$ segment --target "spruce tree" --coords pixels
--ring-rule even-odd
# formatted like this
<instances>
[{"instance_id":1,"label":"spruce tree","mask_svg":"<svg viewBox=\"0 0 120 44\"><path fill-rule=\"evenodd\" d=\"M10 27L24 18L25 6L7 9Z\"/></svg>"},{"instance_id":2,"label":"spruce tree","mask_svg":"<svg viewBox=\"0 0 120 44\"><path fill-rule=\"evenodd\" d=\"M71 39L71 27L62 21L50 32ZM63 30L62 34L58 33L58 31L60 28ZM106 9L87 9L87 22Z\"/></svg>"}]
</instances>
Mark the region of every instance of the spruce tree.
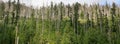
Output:
<instances>
[{"instance_id":1,"label":"spruce tree","mask_svg":"<svg viewBox=\"0 0 120 44\"><path fill-rule=\"evenodd\" d=\"M76 34L78 34L78 30L77 32L78 28L78 14L79 16L78 12L79 8L79 4L77 2L74 7L74 29Z\"/></svg>"},{"instance_id":2,"label":"spruce tree","mask_svg":"<svg viewBox=\"0 0 120 44\"><path fill-rule=\"evenodd\" d=\"M4 20L2 19L5 17L4 13L5 13L4 9L5 11L5 5L3 1L0 6L1 10L0 8L0 20Z\"/></svg>"},{"instance_id":3,"label":"spruce tree","mask_svg":"<svg viewBox=\"0 0 120 44\"><path fill-rule=\"evenodd\" d=\"M9 0L8 4L9 6L9 10L11 6L11 0Z\"/></svg>"}]
</instances>

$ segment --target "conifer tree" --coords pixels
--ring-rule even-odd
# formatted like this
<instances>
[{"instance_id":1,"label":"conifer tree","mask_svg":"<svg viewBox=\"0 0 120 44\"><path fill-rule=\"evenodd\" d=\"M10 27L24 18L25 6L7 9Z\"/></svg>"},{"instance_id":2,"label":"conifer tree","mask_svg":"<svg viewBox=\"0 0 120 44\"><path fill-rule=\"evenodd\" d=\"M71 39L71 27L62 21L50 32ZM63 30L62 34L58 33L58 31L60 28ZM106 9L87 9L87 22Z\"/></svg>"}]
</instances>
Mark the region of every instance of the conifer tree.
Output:
<instances>
[{"instance_id":1,"label":"conifer tree","mask_svg":"<svg viewBox=\"0 0 120 44\"><path fill-rule=\"evenodd\" d=\"M5 4L2 2L0 6L1 10L0 8L0 20L4 20L2 19L6 16L4 14L5 10L4 12L5 8Z\"/></svg>"},{"instance_id":2,"label":"conifer tree","mask_svg":"<svg viewBox=\"0 0 120 44\"><path fill-rule=\"evenodd\" d=\"M103 16L105 17L104 20L104 27L102 28L105 28L105 32L107 33L109 28L108 21L107 14Z\"/></svg>"},{"instance_id":3,"label":"conifer tree","mask_svg":"<svg viewBox=\"0 0 120 44\"><path fill-rule=\"evenodd\" d=\"M9 10L11 5L11 0L9 0L8 4L9 6Z\"/></svg>"},{"instance_id":4,"label":"conifer tree","mask_svg":"<svg viewBox=\"0 0 120 44\"><path fill-rule=\"evenodd\" d=\"M78 29L78 14L79 16L78 12L79 8L79 4L77 2L74 7L74 27L75 33L79 34L78 33L77 31Z\"/></svg>"},{"instance_id":5,"label":"conifer tree","mask_svg":"<svg viewBox=\"0 0 120 44\"><path fill-rule=\"evenodd\" d=\"M60 6L60 20L62 20L63 12L63 3L61 1Z\"/></svg>"},{"instance_id":6,"label":"conifer tree","mask_svg":"<svg viewBox=\"0 0 120 44\"><path fill-rule=\"evenodd\" d=\"M55 3L53 10L54 8L54 19L55 21L55 26L57 26L57 18L56 19L55 17L57 17L58 14L57 5ZM56 27L56 29L57 29L57 28Z\"/></svg>"}]
</instances>

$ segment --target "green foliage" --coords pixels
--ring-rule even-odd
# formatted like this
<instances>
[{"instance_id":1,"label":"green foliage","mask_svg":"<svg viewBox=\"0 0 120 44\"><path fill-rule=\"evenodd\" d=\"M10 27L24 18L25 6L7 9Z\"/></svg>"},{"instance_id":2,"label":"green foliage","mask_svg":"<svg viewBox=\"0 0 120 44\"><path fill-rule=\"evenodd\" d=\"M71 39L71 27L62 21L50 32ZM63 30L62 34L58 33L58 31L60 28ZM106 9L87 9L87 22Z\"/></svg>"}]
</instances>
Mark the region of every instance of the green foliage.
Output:
<instances>
[{"instance_id":1,"label":"green foliage","mask_svg":"<svg viewBox=\"0 0 120 44\"><path fill-rule=\"evenodd\" d=\"M2 3L0 6L0 16L4 16L2 17L0 17L0 44L34 44L120 44L120 19L119 14L117 17L116 15L118 10L115 8L119 8L114 4L116 3L113 3L113 7L112 8L107 5L105 7L101 8L101 6L97 5L93 5L89 7L88 7L85 5L81 5L78 3L76 3L72 5L64 5L61 1L61 3L57 5L56 3L54 6L53 2L51 2L51 6L45 7L41 7L40 9L36 9L30 8L30 10L29 12L25 11L25 13L27 13L30 15L22 14L27 16L21 16L22 12L23 12L22 9L24 9L26 10L25 6L20 5L20 4L19 0L18 0L17 4L15 1L12 3L9 2L9 8L11 8L14 10L10 11L12 10L5 11L6 7L5 6L6 3ZM108 11L112 11L108 13L110 14L105 13ZM105 8L109 9L111 10L106 10ZM85 9L82 9L83 8Z\"/></svg>"}]
</instances>

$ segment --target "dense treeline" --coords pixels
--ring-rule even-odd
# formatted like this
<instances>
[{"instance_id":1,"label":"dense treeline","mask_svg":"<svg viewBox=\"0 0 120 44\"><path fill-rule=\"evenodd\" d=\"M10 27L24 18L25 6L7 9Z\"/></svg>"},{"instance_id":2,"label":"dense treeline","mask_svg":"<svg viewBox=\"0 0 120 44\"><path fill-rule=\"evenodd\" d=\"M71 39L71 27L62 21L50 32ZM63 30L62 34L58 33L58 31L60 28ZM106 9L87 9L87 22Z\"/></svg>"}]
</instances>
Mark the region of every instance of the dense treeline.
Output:
<instances>
[{"instance_id":1,"label":"dense treeline","mask_svg":"<svg viewBox=\"0 0 120 44\"><path fill-rule=\"evenodd\" d=\"M6 3L0 3L0 44L120 44L120 9L114 2L111 6L107 4L104 6L98 5L100 4L92 5L88 6L87 4L83 5L76 3L72 5L65 5L61 2L60 4L53 4L51 1L51 5L46 7L44 7L44 6L39 9L35 9L29 8L29 9L26 7L20 4L18 0L16 3L15 1L11 2L9 1L6 7Z\"/></svg>"}]
</instances>

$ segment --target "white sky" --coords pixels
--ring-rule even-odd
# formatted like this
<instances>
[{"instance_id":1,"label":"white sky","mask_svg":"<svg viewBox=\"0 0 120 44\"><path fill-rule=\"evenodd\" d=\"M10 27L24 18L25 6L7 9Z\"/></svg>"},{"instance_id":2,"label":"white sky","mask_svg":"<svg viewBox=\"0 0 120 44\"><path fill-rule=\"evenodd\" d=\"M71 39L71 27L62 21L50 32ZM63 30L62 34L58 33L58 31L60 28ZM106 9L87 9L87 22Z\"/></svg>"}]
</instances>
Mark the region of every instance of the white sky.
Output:
<instances>
[{"instance_id":1,"label":"white sky","mask_svg":"<svg viewBox=\"0 0 120 44\"><path fill-rule=\"evenodd\" d=\"M51 1L54 3L60 3L61 1L65 4L69 4L67 3L72 4L74 4L72 3L78 2L82 4L87 3L88 5L91 4L99 3L104 4L106 1L111 3L112 2L116 0L20 0L21 3L24 3L29 6L30 5L34 6L35 7L39 7L45 5L45 6L50 5ZM9 0L2 0L6 2L7 1Z\"/></svg>"}]
</instances>

